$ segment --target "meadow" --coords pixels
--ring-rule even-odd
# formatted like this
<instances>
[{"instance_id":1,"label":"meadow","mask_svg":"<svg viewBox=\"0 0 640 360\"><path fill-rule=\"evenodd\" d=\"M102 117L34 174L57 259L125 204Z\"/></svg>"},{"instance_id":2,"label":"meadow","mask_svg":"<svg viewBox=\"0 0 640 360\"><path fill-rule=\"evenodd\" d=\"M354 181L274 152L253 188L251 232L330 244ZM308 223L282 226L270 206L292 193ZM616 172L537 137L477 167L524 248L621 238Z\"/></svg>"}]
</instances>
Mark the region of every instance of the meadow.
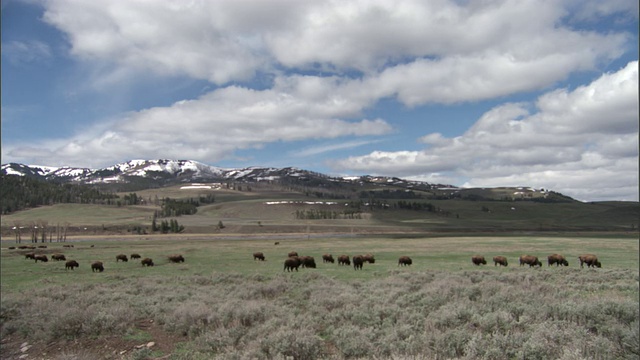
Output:
<instances>
[{"instance_id":1,"label":"meadow","mask_svg":"<svg viewBox=\"0 0 640 360\"><path fill-rule=\"evenodd\" d=\"M2 338L36 345L29 358L76 359L465 359L637 359L639 355L639 246L637 234L598 236L539 235L467 236L395 235L362 236L358 235L329 236L317 234L185 236L87 238L66 242L74 248L62 248L62 243L51 243L35 252L50 254L59 252L81 264L74 271L64 269L64 262L35 263L24 258L24 251L7 249L14 242L2 241L0 321ZM375 254L376 262L356 271L351 267L321 262L321 254ZM289 250L315 257L317 268L283 272L283 263ZM95 340L108 338L114 342L159 341L163 346L116 352L103 343L94 347ZM602 263L601 269L580 268L577 256L584 253L596 253ZM116 255L123 253L153 258L155 267L142 267L139 261L116 262ZM519 267L517 257L525 253L538 256L544 265L540 268ZM546 255L559 252L569 259L569 267L546 266ZM490 259L497 254L509 258L509 267L495 267ZM474 254L484 255L489 264L477 267L469 261ZM398 267L397 258L406 254L414 260L411 267ZM185 263L170 263L166 256L178 252L186 258ZM16 349L2 343L2 358L13 358ZM105 272L92 273L89 263L103 260ZM254 261L252 252L263 251L267 261ZM153 322L155 331L139 324ZM58 351L44 345L56 343Z\"/></svg>"}]
</instances>

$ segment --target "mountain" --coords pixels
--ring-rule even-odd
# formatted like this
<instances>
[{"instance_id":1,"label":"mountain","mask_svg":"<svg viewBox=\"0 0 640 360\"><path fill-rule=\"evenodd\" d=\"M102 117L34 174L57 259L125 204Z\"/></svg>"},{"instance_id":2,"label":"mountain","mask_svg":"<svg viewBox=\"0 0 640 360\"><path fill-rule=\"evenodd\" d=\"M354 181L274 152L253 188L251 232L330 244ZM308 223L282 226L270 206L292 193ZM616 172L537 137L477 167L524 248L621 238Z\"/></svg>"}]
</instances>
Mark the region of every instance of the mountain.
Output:
<instances>
[{"instance_id":1,"label":"mountain","mask_svg":"<svg viewBox=\"0 0 640 360\"><path fill-rule=\"evenodd\" d=\"M99 169L29 165L10 163L1 165L0 174L24 176L51 182L91 184L118 184L137 183L141 186L156 186L180 183L203 182L252 182L267 181L278 182L285 185L303 185L311 187L322 187L329 188L347 184L367 184L390 185L401 188L419 190L429 190L445 188L456 188L451 185L437 184L399 179L394 177L369 176L349 177L331 177L324 174L292 167L280 168L251 167L238 169L228 169L207 165L193 160L174 160L161 159L157 160L134 160Z\"/></svg>"}]
</instances>

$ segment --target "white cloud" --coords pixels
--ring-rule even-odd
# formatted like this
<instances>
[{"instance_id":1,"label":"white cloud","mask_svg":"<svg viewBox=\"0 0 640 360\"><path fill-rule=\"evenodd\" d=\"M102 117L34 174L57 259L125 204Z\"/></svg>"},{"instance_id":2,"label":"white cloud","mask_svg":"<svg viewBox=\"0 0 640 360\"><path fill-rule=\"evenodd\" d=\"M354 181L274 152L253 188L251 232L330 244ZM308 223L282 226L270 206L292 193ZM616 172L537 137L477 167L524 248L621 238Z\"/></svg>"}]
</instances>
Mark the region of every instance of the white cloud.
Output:
<instances>
[{"instance_id":1,"label":"white cloud","mask_svg":"<svg viewBox=\"0 0 640 360\"><path fill-rule=\"evenodd\" d=\"M615 73L605 74L590 84L571 91L566 90L552 91L541 96L536 104L537 112L530 114L525 104L505 104L488 111L464 135L446 139L440 134L428 134L420 139L430 147L422 151L374 152L368 155L351 157L335 162L335 168L412 177L422 177L431 172L450 172L452 177L468 178L467 186L509 186L527 185L553 189L581 199L608 199L612 192L599 195L593 191L594 187L619 188L616 197L627 200L638 200L638 62L634 61Z\"/></svg>"}]
</instances>

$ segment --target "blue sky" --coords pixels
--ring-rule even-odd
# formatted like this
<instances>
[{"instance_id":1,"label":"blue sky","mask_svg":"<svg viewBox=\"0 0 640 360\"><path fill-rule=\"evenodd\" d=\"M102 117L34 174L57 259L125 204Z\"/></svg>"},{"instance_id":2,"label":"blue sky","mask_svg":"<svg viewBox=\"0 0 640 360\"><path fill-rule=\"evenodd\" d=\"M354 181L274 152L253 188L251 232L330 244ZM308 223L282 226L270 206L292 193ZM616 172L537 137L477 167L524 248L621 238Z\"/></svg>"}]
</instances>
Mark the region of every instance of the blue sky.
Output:
<instances>
[{"instance_id":1,"label":"blue sky","mask_svg":"<svg viewBox=\"0 0 640 360\"><path fill-rule=\"evenodd\" d=\"M638 2L634 0L436 1L152 1L2 0L2 162L100 168L133 159L189 159L220 167L292 166L334 175L383 175L463 186L527 186L556 190L580 200L638 200Z\"/></svg>"}]
</instances>

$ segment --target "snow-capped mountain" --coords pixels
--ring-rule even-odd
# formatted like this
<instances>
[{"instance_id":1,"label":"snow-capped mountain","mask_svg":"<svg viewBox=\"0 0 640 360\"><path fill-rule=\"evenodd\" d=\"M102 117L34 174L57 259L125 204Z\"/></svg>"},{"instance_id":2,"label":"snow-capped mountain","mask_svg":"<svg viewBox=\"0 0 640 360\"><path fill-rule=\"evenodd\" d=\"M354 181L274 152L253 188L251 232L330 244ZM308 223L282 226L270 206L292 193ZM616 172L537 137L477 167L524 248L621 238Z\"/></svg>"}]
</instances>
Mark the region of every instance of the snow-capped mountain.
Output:
<instances>
[{"instance_id":1,"label":"snow-capped mountain","mask_svg":"<svg viewBox=\"0 0 640 360\"><path fill-rule=\"evenodd\" d=\"M207 165L193 160L174 160L161 159L157 160L134 160L99 169L29 165L14 163L5 164L1 166L0 174L32 177L48 181L84 183L88 184L111 183L127 183L141 179L148 180L158 184L197 182L207 182L233 181L248 182L271 181L304 183L310 186L330 186L336 183L370 183L398 185L410 188L430 189L444 187L451 187L451 185L437 185L388 177L371 176L349 177L332 177L319 173L292 167L282 168L272 168L252 167L237 169L228 169Z\"/></svg>"}]
</instances>

